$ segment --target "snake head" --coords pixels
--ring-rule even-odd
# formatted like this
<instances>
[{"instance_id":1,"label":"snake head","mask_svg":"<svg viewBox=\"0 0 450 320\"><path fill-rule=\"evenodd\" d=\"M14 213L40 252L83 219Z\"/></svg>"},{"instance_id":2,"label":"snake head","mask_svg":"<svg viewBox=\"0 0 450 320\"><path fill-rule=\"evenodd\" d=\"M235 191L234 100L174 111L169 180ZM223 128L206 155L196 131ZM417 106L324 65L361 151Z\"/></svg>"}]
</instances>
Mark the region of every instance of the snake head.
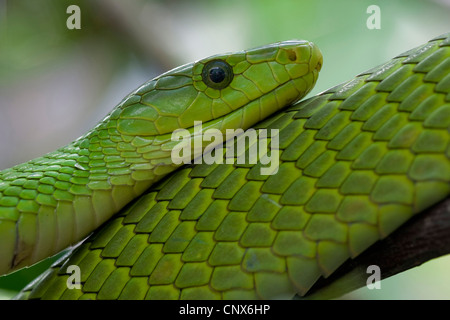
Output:
<instances>
[{"instance_id":1,"label":"snake head","mask_svg":"<svg viewBox=\"0 0 450 320\"><path fill-rule=\"evenodd\" d=\"M201 121L207 126L222 129L246 129L276 111L304 97L315 84L322 64L322 55L317 47L311 42L294 40L277 43L244 51L212 56L171 70L149 81L125 98L110 115L108 119L116 122L119 134L131 136L154 136L168 134L177 129L188 129L194 127L194 121Z\"/></svg>"}]
</instances>

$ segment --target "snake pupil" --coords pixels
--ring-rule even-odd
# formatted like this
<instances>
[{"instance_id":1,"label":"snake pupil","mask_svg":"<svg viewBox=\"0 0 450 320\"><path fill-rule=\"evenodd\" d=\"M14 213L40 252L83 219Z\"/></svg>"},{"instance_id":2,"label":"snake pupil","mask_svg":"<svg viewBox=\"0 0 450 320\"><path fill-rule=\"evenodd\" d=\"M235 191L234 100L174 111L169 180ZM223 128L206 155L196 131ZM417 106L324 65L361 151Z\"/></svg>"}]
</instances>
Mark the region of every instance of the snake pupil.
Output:
<instances>
[{"instance_id":1,"label":"snake pupil","mask_svg":"<svg viewBox=\"0 0 450 320\"><path fill-rule=\"evenodd\" d=\"M209 72L209 76L212 82L216 83L220 83L221 82L225 79L226 75L224 70L222 68L218 67L212 67Z\"/></svg>"}]
</instances>

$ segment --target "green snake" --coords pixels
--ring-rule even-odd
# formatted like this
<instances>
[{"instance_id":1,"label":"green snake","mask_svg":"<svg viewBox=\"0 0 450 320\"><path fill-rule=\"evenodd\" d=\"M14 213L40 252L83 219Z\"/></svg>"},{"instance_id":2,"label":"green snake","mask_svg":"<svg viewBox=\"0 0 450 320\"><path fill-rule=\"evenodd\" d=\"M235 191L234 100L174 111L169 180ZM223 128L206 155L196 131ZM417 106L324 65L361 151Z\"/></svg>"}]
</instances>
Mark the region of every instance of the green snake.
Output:
<instances>
[{"instance_id":1,"label":"green snake","mask_svg":"<svg viewBox=\"0 0 450 320\"><path fill-rule=\"evenodd\" d=\"M450 121L450 34L445 34L310 99L297 103L314 85L322 65L322 55L314 44L304 41L289 41L231 54L213 56L172 70L146 83L128 96L91 131L67 146L45 156L0 172L0 273L7 273L36 262L82 240L95 229L93 234L25 289L18 298L41 299L255 299L292 298L295 294L304 295L320 277L327 277L349 258L355 257L375 242L385 237L418 212L450 195L449 131ZM169 157L175 146L170 133L179 128L189 129L191 139L195 138L194 123L200 119L206 128L225 129L279 129L279 167L274 175L261 175L261 164L237 163L197 164L178 168ZM71 274L67 267L77 265L81 272L81 289L68 289L67 282ZM176 169L174 173L157 183L162 177Z\"/></svg>"}]
</instances>

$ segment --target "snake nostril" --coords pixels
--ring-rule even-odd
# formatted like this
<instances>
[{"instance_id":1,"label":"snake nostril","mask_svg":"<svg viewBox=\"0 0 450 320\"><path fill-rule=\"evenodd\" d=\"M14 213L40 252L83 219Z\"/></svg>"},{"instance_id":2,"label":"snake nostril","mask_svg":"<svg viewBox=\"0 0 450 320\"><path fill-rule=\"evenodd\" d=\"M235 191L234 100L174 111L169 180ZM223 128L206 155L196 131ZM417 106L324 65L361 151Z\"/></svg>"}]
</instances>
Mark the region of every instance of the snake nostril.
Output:
<instances>
[{"instance_id":1,"label":"snake nostril","mask_svg":"<svg viewBox=\"0 0 450 320\"><path fill-rule=\"evenodd\" d=\"M319 71L321 70L322 66L322 61L319 61L316 66L316 70Z\"/></svg>"},{"instance_id":2,"label":"snake nostril","mask_svg":"<svg viewBox=\"0 0 450 320\"><path fill-rule=\"evenodd\" d=\"M289 60L294 61L297 59L297 56L295 51L291 49L290 49L288 50L287 51L287 52Z\"/></svg>"}]
</instances>

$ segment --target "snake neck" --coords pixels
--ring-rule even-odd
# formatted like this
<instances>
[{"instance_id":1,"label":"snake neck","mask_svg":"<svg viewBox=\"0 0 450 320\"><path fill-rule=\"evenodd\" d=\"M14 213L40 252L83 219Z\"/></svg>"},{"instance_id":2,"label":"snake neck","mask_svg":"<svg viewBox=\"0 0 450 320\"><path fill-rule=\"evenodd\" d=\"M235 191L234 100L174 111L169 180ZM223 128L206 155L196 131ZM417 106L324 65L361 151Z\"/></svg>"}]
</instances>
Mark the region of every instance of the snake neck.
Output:
<instances>
[{"instance_id":1,"label":"snake neck","mask_svg":"<svg viewBox=\"0 0 450 320\"><path fill-rule=\"evenodd\" d=\"M129 202L144 192L147 188L166 174L179 166L171 162L169 149L163 146L170 141L170 136L166 135L155 137L127 136L119 133L112 120L106 118L94 129L68 145L41 157L0 172L0 242L4 247L0 253L0 275L36 262L61 250L81 240Z\"/></svg>"}]
</instances>

